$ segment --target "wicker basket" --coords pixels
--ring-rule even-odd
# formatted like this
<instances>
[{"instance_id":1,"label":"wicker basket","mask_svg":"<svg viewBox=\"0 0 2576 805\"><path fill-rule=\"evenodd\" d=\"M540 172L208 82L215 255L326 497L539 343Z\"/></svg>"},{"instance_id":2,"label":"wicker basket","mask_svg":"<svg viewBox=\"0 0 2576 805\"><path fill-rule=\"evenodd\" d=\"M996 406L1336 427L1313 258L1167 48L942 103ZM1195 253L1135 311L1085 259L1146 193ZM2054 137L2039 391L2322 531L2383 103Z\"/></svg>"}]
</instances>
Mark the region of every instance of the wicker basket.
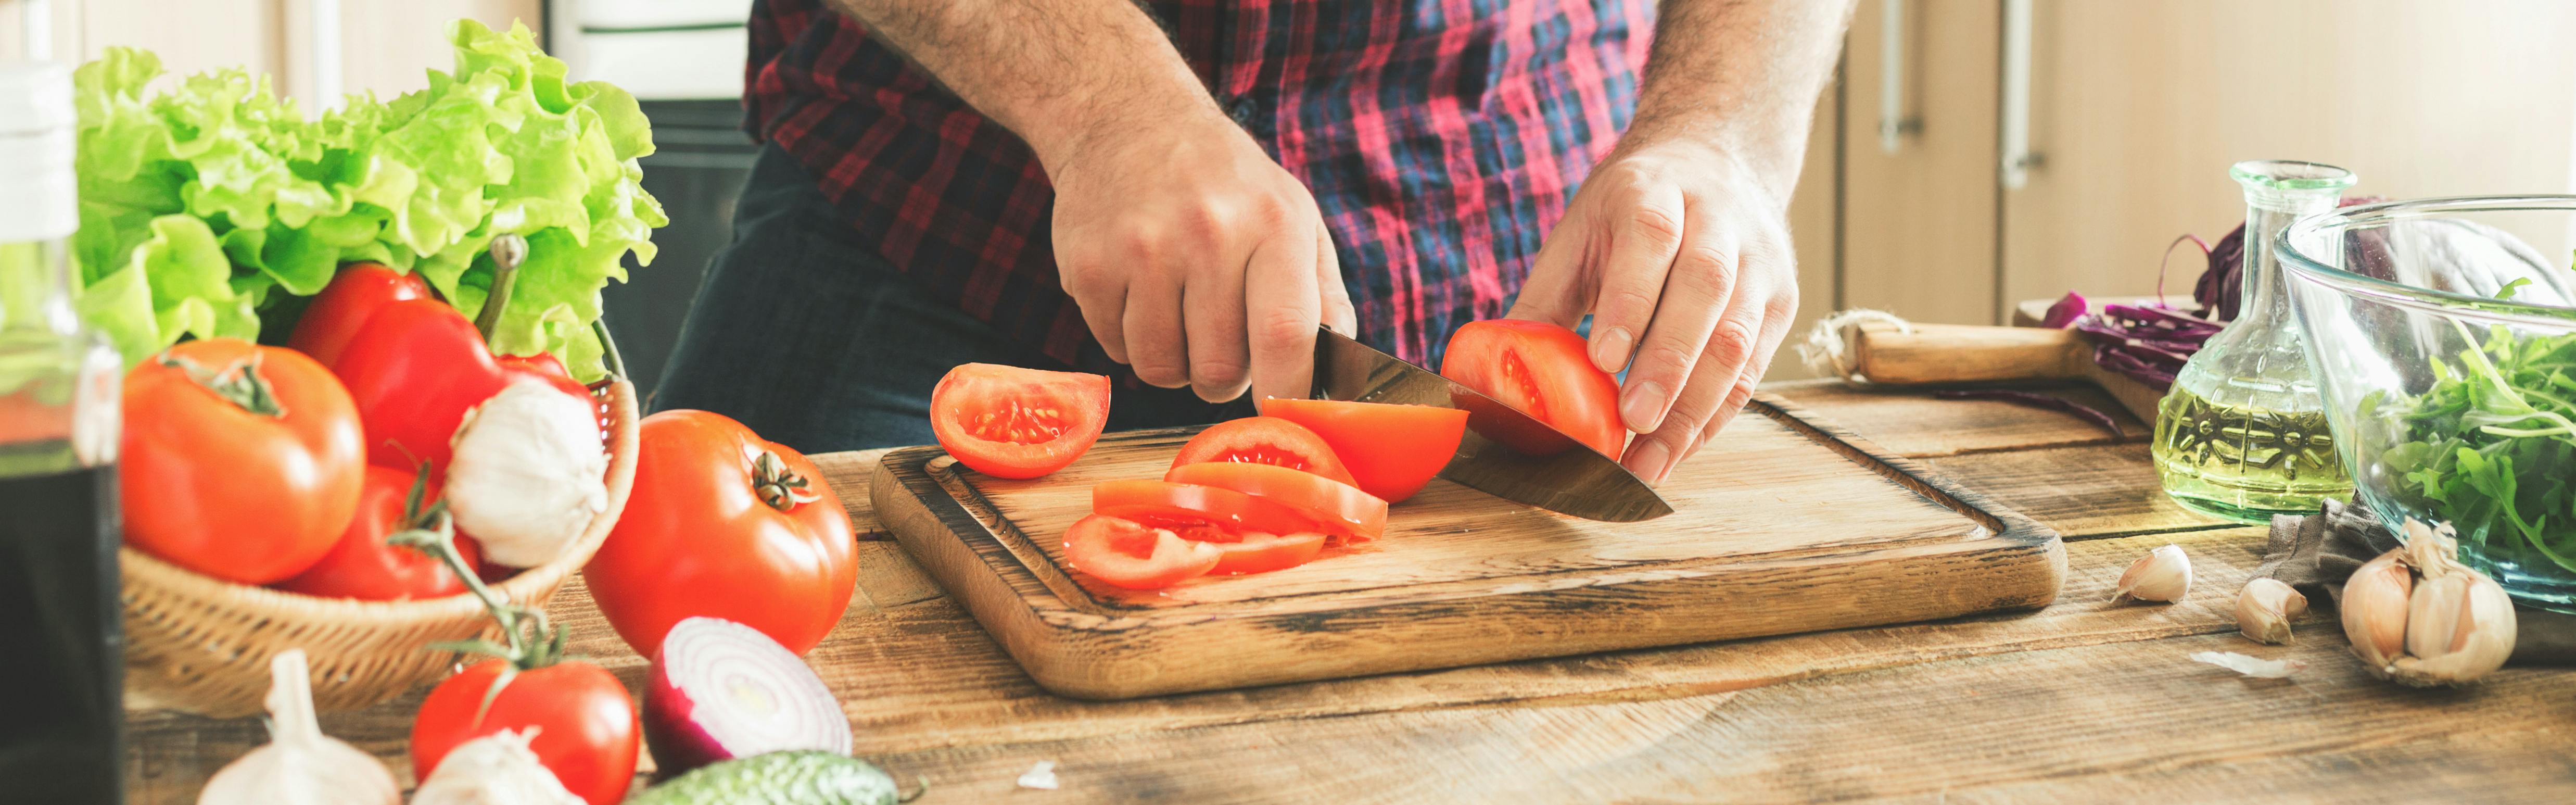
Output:
<instances>
[{"instance_id":1,"label":"wicker basket","mask_svg":"<svg viewBox=\"0 0 2576 805\"><path fill-rule=\"evenodd\" d=\"M427 643L499 635L481 603L469 593L423 601L378 602L320 598L222 581L194 573L129 548L120 548L126 651L126 705L131 709L165 708L225 719L258 713L270 684L269 659L287 649L303 648L309 659L315 703L323 712L356 709L382 702L447 674L460 658L454 653L427 650ZM638 409L632 384L618 378L597 390L611 460L605 475L609 504L565 554L547 564L524 570L493 588L509 601L539 607L596 552L616 522L632 489L638 446Z\"/></svg>"}]
</instances>

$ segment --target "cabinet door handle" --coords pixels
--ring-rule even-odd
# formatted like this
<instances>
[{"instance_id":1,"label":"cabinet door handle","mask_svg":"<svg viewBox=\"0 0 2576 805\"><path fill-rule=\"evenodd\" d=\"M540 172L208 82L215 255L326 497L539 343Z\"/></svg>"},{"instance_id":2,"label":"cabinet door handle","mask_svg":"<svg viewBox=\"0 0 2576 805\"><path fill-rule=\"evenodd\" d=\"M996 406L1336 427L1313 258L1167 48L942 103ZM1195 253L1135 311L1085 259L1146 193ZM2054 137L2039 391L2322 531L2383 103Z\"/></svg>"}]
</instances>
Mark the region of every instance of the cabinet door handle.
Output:
<instances>
[{"instance_id":1,"label":"cabinet door handle","mask_svg":"<svg viewBox=\"0 0 2576 805\"><path fill-rule=\"evenodd\" d=\"M1888 154L1898 153L1902 149L1904 136L1920 131L1921 119L1906 116L1905 55L1905 40L1908 32L1904 13L1907 0L1882 0L1881 55L1881 75L1878 129L1882 151Z\"/></svg>"},{"instance_id":2,"label":"cabinet door handle","mask_svg":"<svg viewBox=\"0 0 2576 805\"><path fill-rule=\"evenodd\" d=\"M52 57L52 25L50 0L20 0L22 35L22 53L25 60L35 62L51 61Z\"/></svg>"},{"instance_id":3,"label":"cabinet door handle","mask_svg":"<svg viewBox=\"0 0 2576 805\"><path fill-rule=\"evenodd\" d=\"M2000 113L1999 130L1999 182L2005 190L2019 189L2027 185L2029 171L2041 163L2041 157L2030 148L2032 72L2032 0L2002 0Z\"/></svg>"}]
</instances>

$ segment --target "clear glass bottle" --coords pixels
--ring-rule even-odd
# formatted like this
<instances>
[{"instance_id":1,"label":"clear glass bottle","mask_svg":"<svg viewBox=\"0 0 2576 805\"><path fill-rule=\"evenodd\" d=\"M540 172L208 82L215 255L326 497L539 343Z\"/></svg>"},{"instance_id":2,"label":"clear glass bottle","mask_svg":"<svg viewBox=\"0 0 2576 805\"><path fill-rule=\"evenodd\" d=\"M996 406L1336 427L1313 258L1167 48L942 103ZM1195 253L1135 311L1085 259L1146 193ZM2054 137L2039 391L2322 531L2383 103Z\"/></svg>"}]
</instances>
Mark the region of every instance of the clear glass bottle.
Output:
<instances>
[{"instance_id":1,"label":"clear glass bottle","mask_svg":"<svg viewBox=\"0 0 2576 805\"><path fill-rule=\"evenodd\" d=\"M121 358L96 331L84 327L74 307L75 290L66 246L78 223L73 164L74 117L70 73L55 64L0 64L0 679L0 774L0 799L40 802L122 802L123 645L117 561L120 536L114 462L119 436Z\"/></svg>"},{"instance_id":2,"label":"clear glass bottle","mask_svg":"<svg viewBox=\"0 0 2576 805\"><path fill-rule=\"evenodd\" d=\"M2272 514L2313 514L2324 498L2346 496L2353 487L2338 457L2314 377L2303 353L2303 335L2293 319L2274 244L2278 233L2296 218L2333 209L2357 177L2343 168L2302 161L2249 161L2235 164L2229 172L2243 186L2248 207L2243 252L2243 295L2238 316L2185 364L2160 406L2151 451L2165 492L2186 507L2214 516L2251 523L2268 523Z\"/></svg>"}]
</instances>

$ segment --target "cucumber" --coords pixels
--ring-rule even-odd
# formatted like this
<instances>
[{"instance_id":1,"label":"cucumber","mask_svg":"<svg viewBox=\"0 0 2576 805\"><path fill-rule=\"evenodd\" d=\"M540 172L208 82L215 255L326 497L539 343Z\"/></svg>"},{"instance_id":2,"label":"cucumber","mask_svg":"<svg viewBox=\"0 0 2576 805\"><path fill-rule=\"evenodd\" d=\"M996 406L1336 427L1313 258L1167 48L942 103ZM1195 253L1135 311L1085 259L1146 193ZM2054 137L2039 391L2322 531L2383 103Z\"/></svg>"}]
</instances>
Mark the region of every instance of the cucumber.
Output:
<instances>
[{"instance_id":1,"label":"cucumber","mask_svg":"<svg viewBox=\"0 0 2576 805\"><path fill-rule=\"evenodd\" d=\"M864 761L823 751L782 751L714 763L649 788L627 801L625 805L896 805L899 796L895 782L885 772Z\"/></svg>"}]
</instances>

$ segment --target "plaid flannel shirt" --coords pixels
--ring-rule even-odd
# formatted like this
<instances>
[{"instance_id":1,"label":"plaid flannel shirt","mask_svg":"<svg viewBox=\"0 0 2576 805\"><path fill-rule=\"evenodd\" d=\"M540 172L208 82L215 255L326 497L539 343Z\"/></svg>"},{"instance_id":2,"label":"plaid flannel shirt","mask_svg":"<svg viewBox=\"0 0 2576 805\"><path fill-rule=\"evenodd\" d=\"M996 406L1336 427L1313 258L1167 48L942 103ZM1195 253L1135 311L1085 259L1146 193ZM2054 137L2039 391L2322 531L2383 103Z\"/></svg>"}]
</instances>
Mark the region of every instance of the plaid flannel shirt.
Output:
<instances>
[{"instance_id":1,"label":"plaid flannel shirt","mask_svg":"<svg viewBox=\"0 0 2576 805\"><path fill-rule=\"evenodd\" d=\"M1449 333L1462 323L1502 315L1578 183L1629 122L1653 21L1648 0L1150 0L1144 3L1221 106L1313 193L1330 230L1365 342L1410 361L1434 365ZM779 145L812 173L843 218L891 264L1005 336L1073 366L1113 370L1059 282L1050 240L1052 189L1028 147L821 0L757 0L751 18L745 126L755 139Z\"/></svg>"}]
</instances>

